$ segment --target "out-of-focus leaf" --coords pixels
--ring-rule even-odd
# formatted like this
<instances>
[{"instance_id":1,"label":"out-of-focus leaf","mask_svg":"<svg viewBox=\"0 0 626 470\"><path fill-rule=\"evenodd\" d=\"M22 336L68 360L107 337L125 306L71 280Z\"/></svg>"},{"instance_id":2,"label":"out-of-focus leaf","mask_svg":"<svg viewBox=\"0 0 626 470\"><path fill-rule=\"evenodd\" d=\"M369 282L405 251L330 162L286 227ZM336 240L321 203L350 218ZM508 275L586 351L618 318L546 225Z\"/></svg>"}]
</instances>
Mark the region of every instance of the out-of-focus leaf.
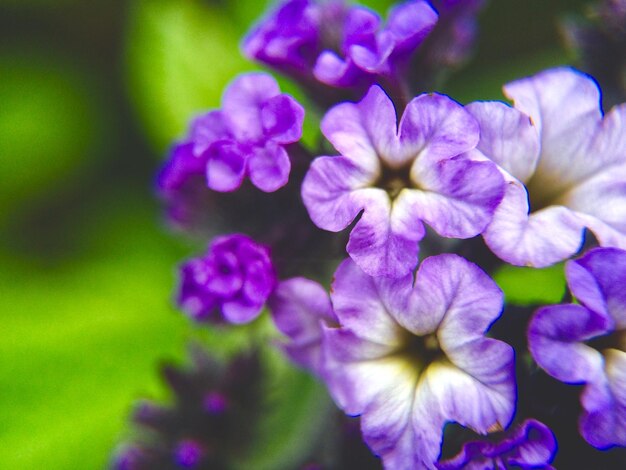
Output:
<instances>
[{"instance_id":1,"label":"out-of-focus leaf","mask_svg":"<svg viewBox=\"0 0 626 470\"><path fill-rule=\"evenodd\" d=\"M564 296L566 284L564 272L562 263L554 266L542 269L538 269L505 265L503 266L495 273L494 278L497 283L504 292L506 302L521 306L543 304L552 304L560 302Z\"/></svg>"},{"instance_id":2,"label":"out-of-focus leaf","mask_svg":"<svg viewBox=\"0 0 626 470\"><path fill-rule=\"evenodd\" d=\"M88 252L79 258L54 266L25 261L5 252L0 252L0 322L2 326L0 345L0 423L0 467L15 469L57 469L104 468L126 424L131 405L137 397L156 394L160 388L155 370L158 360L182 356L190 324L171 307L174 268L183 251L155 226L153 212L127 195L120 195L119 199L93 208L98 215L81 236L90 241Z\"/></svg>"},{"instance_id":3,"label":"out-of-focus leaf","mask_svg":"<svg viewBox=\"0 0 626 470\"><path fill-rule=\"evenodd\" d=\"M131 5L127 57L131 98L137 109L143 125L156 149L161 152L186 130L189 120L196 114L209 108L218 107L224 87L239 73L254 68L239 53L239 36L233 23L223 10L210 6L209 2L169 0L136 0Z\"/></svg>"},{"instance_id":4,"label":"out-of-focus leaf","mask_svg":"<svg viewBox=\"0 0 626 470\"><path fill-rule=\"evenodd\" d=\"M97 156L96 148L103 131L103 118L96 103L93 85L81 70L63 58L44 56L43 52L18 50L0 52L0 168L0 214L6 214L8 208L23 201L26 197L42 194L69 178L78 167Z\"/></svg>"}]
</instances>

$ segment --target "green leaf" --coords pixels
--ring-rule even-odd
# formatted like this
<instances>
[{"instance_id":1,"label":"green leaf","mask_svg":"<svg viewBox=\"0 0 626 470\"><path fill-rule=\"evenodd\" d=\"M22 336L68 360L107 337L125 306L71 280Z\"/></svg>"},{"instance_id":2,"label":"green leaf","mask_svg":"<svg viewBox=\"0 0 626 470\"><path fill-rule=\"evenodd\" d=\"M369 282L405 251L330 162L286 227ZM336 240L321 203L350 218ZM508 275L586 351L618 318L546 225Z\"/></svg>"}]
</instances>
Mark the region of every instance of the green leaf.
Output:
<instances>
[{"instance_id":1,"label":"green leaf","mask_svg":"<svg viewBox=\"0 0 626 470\"><path fill-rule=\"evenodd\" d=\"M553 304L558 303L562 300L565 293L566 282L562 263L551 267L540 269L504 265L495 273L494 278L497 283L504 292L506 302L513 304L522 306L542 304Z\"/></svg>"},{"instance_id":2,"label":"green leaf","mask_svg":"<svg viewBox=\"0 0 626 470\"><path fill-rule=\"evenodd\" d=\"M127 55L128 74L131 96L147 134L158 151L162 152L177 138L183 135L191 118L206 109L218 107L224 87L239 73L253 68L239 53L239 38L233 23L223 10L210 7L207 2L168 0L135 0L130 11L130 20Z\"/></svg>"}]
</instances>

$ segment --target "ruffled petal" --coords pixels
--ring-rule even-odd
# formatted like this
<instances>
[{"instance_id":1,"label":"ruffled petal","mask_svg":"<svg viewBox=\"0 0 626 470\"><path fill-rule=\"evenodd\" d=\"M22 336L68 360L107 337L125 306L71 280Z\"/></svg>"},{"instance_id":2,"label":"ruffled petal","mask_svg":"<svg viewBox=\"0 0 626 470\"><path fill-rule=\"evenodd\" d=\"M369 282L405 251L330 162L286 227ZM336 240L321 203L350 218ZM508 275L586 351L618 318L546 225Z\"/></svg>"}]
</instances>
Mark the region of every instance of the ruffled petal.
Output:
<instances>
[{"instance_id":1,"label":"ruffled petal","mask_svg":"<svg viewBox=\"0 0 626 470\"><path fill-rule=\"evenodd\" d=\"M551 206L529 215L527 191L521 183L513 178L507 181L505 196L496 210L492 221L483 233L485 241L491 250L499 257L509 263L520 266L546 267L568 258L579 250L583 242L583 234L584 222L573 212L562 206Z\"/></svg>"},{"instance_id":2,"label":"ruffled petal","mask_svg":"<svg viewBox=\"0 0 626 470\"><path fill-rule=\"evenodd\" d=\"M298 141L301 137L305 112L303 107L294 99L288 95L280 94L269 99L263 104L260 110L260 115L265 137L279 144L288 144Z\"/></svg>"},{"instance_id":3,"label":"ruffled petal","mask_svg":"<svg viewBox=\"0 0 626 470\"><path fill-rule=\"evenodd\" d=\"M402 339L402 328L388 313L387 307L381 298L379 291L388 289L380 285L389 284L399 287L401 292L405 292L402 286L412 286L412 276L408 275L397 280L389 279L375 279L367 275L354 261L348 259L342 262L335 273L331 293L331 298L335 313L341 325L350 329L361 338L376 343L398 346Z\"/></svg>"},{"instance_id":4,"label":"ruffled petal","mask_svg":"<svg viewBox=\"0 0 626 470\"><path fill-rule=\"evenodd\" d=\"M588 150L589 144L602 117L600 105L600 92L596 83L588 76L569 68L562 67L544 71L531 77L518 80L504 86L504 94L513 100L515 107L531 117L533 123L539 130L541 138L541 157L532 183L540 190L549 190L558 194L560 188L565 188L591 172Z\"/></svg>"},{"instance_id":5,"label":"ruffled petal","mask_svg":"<svg viewBox=\"0 0 626 470\"><path fill-rule=\"evenodd\" d=\"M207 149L206 153L207 163L206 168L207 186L215 191L226 192L234 191L240 187L244 178L246 170L246 150L237 143L233 141L223 140L215 142Z\"/></svg>"},{"instance_id":6,"label":"ruffled petal","mask_svg":"<svg viewBox=\"0 0 626 470\"><path fill-rule=\"evenodd\" d=\"M344 103L336 106L329 111L322 120L321 127L322 131L326 137L341 154L351 160L374 178L380 174L380 165L379 156L383 158L392 152L396 145L396 116L393 104L389 98L379 86L372 86L364 98L358 103Z\"/></svg>"},{"instance_id":7,"label":"ruffled petal","mask_svg":"<svg viewBox=\"0 0 626 470\"><path fill-rule=\"evenodd\" d=\"M521 182L525 182L531 177L535 170L539 156L539 136L537 130L528 116L515 109L500 102L474 102L464 107L478 120L480 127L480 139L477 148L489 158Z\"/></svg>"},{"instance_id":8,"label":"ruffled petal","mask_svg":"<svg viewBox=\"0 0 626 470\"><path fill-rule=\"evenodd\" d=\"M421 95L414 99L407 105L399 125L400 152L392 157L396 166L414 159L435 162L445 158L449 158L473 149L479 141L479 130L478 123L474 117L464 109L462 105L443 95L434 93Z\"/></svg>"},{"instance_id":9,"label":"ruffled petal","mask_svg":"<svg viewBox=\"0 0 626 470\"><path fill-rule=\"evenodd\" d=\"M529 349L535 361L549 374L561 381L568 383L582 383L592 380L603 370L602 354L581 342L609 332L612 325L606 317L579 305L568 304L541 308L534 315L529 324L528 335Z\"/></svg>"},{"instance_id":10,"label":"ruffled petal","mask_svg":"<svg viewBox=\"0 0 626 470\"><path fill-rule=\"evenodd\" d=\"M443 160L430 164L418 160L412 169L413 179L417 181L419 189L411 189L400 194L398 199L408 199L397 203L410 205L415 214L434 229L439 234L445 237L469 238L480 234L490 222L503 196L505 189L503 177L495 165L488 161L474 161L461 156L453 159Z\"/></svg>"},{"instance_id":11,"label":"ruffled petal","mask_svg":"<svg viewBox=\"0 0 626 470\"><path fill-rule=\"evenodd\" d=\"M269 299L268 303L274 322L279 330L290 339L282 344L282 348L295 363L318 374L321 372L321 357L322 323L333 324L337 323L337 319L333 311L328 294L320 284L305 278L299 277L282 281Z\"/></svg>"},{"instance_id":12,"label":"ruffled petal","mask_svg":"<svg viewBox=\"0 0 626 470\"><path fill-rule=\"evenodd\" d=\"M231 139L232 135L228 129L222 111L217 110L198 116L192 121L188 139L193 143L194 155L199 156L215 141L227 139Z\"/></svg>"},{"instance_id":13,"label":"ruffled petal","mask_svg":"<svg viewBox=\"0 0 626 470\"><path fill-rule=\"evenodd\" d=\"M338 156L336 157L319 157L314 160L302 183L302 199L313 222L322 229L336 232L344 229L349 225L363 208L356 190L367 187L370 182L370 175L354 164L352 160Z\"/></svg>"},{"instance_id":14,"label":"ruffled petal","mask_svg":"<svg viewBox=\"0 0 626 470\"><path fill-rule=\"evenodd\" d=\"M255 142L263 139L264 135L261 116L261 107L267 100L280 94L280 89L277 82L271 75L264 73L247 73L234 80L225 91L222 100L222 110L224 118L227 122L230 129L237 139L243 142Z\"/></svg>"},{"instance_id":15,"label":"ruffled petal","mask_svg":"<svg viewBox=\"0 0 626 470\"><path fill-rule=\"evenodd\" d=\"M364 209L360 219L352 230L346 249L351 258L368 274L372 276L399 277L406 275L414 269L418 261L418 242L424 235L423 226L416 220L413 229L406 230L405 226L391 223L391 203L386 192L380 189L372 188L354 192L353 196ZM400 228L400 232L395 232L393 228Z\"/></svg>"},{"instance_id":16,"label":"ruffled petal","mask_svg":"<svg viewBox=\"0 0 626 470\"><path fill-rule=\"evenodd\" d=\"M248 157L248 170L250 181L258 188L265 192L273 192L287 184L291 168L291 163L288 155L286 151L283 147L272 142L268 142L264 147L256 147L252 149Z\"/></svg>"}]
</instances>

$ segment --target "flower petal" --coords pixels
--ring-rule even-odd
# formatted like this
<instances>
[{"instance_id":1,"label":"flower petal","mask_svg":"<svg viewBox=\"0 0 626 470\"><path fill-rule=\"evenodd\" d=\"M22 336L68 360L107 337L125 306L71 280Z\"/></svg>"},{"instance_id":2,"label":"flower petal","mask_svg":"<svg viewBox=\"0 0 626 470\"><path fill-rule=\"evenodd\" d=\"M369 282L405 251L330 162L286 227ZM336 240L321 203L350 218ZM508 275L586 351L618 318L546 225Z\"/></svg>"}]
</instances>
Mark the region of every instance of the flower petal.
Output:
<instances>
[{"instance_id":1,"label":"flower petal","mask_svg":"<svg viewBox=\"0 0 626 470\"><path fill-rule=\"evenodd\" d=\"M191 128L189 134L189 139L194 145L194 155L199 156L214 142L218 140L230 139L232 136L226 125L222 111L215 110L199 116L194 119L191 124Z\"/></svg>"},{"instance_id":2,"label":"flower petal","mask_svg":"<svg viewBox=\"0 0 626 470\"><path fill-rule=\"evenodd\" d=\"M256 147L252 149L248 159L248 167L249 177L252 183L258 188L265 192L274 192L287 184L291 168L291 162L285 148L270 141L264 147Z\"/></svg>"},{"instance_id":3,"label":"flower petal","mask_svg":"<svg viewBox=\"0 0 626 470\"><path fill-rule=\"evenodd\" d=\"M301 138L302 132L302 128L305 112L303 107L293 98L285 94L280 94L269 99L263 104L260 110L260 116L265 136L275 142L281 144L287 144L295 142Z\"/></svg>"},{"instance_id":4,"label":"flower petal","mask_svg":"<svg viewBox=\"0 0 626 470\"><path fill-rule=\"evenodd\" d=\"M577 252L583 242L583 234L584 222L573 212L562 206L551 206L533 213L529 217L528 196L523 184L514 179L508 179L505 196L496 210L492 221L483 233L485 241L491 250L499 257L509 263L520 266L532 266L538 268L549 266L565 259Z\"/></svg>"},{"instance_id":5,"label":"flower petal","mask_svg":"<svg viewBox=\"0 0 626 470\"><path fill-rule=\"evenodd\" d=\"M570 304L539 308L529 323L528 336L529 349L534 359L541 368L558 380L568 383L580 383L590 381L602 370L603 360L600 353L581 342L606 333L611 326L608 318L579 305Z\"/></svg>"},{"instance_id":6,"label":"flower petal","mask_svg":"<svg viewBox=\"0 0 626 470\"><path fill-rule=\"evenodd\" d=\"M221 140L213 143L206 151L207 159L206 172L207 182L207 186L211 189L222 192L229 192L237 189L241 186L245 173L246 165L245 150L237 143L233 141Z\"/></svg>"},{"instance_id":7,"label":"flower petal","mask_svg":"<svg viewBox=\"0 0 626 470\"><path fill-rule=\"evenodd\" d=\"M462 105L443 95L434 93L420 95L408 104L399 124L399 138L401 150L400 154L394 157L395 165L415 159L425 159L432 163L445 158L449 158L473 149L479 141L479 130L478 123L474 117L464 109Z\"/></svg>"},{"instance_id":8,"label":"flower petal","mask_svg":"<svg viewBox=\"0 0 626 470\"><path fill-rule=\"evenodd\" d=\"M529 117L515 109L500 102L473 102L464 108L478 120L480 127L480 139L477 148L489 158L513 176L522 182L526 182L534 173L539 156L539 136Z\"/></svg>"}]
</instances>

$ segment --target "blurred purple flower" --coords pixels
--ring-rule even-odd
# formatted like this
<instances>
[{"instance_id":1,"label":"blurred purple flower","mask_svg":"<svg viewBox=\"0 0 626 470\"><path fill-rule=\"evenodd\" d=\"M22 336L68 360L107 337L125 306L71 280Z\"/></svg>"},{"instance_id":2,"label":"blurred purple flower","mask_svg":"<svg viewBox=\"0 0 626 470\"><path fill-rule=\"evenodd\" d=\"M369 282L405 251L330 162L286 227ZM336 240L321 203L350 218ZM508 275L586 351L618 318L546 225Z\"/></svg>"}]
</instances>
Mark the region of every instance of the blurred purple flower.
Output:
<instances>
[{"instance_id":1,"label":"blurred purple flower","mask_svg":"<svg viewBox=\"0 0 626 470\"><path fill-rule=\"evenodd\" d=\"M319 157L314 160L302 184L302 198L311 218L318 227L335 232L345 229L363 212L351 232L347 250L351 258L369 275L398 277L405 275L415 268L418 260L418 244L425 234L423 222L427 223L442 237L469 238L480 234L490 221L504 193L504 180L494 164L474 150L479 138L478 123L462 106L445 96L437 94L420 95L409 103L398 124L393 103L381 88L374 85L360 102L340 104L330 110L322 120L321 127L324 134L341 155Z\"/></svg>"},{"instance_id":2,"label":"blurred purple flower","mask_svg":"<svg viewBox=\"0 0 626 470\"><path fill-rule=\"evenodd\" d=\"M408 1L390 10L387 24L383 27L377 13L360 6L347 6L341 1L290 0L285 2L257 26L247 37L243 46L245 55L305 81L310 79L311 73L319 81L335 87L362 87L372 83L377 75L392 76L404 65L436 24L437 14L427 2L422 0Z\"/></svg>"},{"instance_id":3,"label":"blurred purple flower","mask_svg":"<svg viewBox=\"0 0 626 470\"><path fill-rule=\"evenodd\" d=\"M480 123L481 139L477 148L503 168L508 183L505 196L484 235L485 241L494 253L511 264L544 267L566 259L578 251L582 245L584 227L591 229L602 246L626 247L626 104L615 107L604 117L600 105L600 90L590 77L569 68L556 68L504 85L505 94L514 100L515 109L497 102L478 102L466 107Z\"/></svg>"},{"instance_id":4,"label":"blurred purple flower","mask_svg":"<svg viewBox=\"0 0 626 470\"><path fill-rule=\"evenodd\" d=\"M360 415L364 440L376 454L380 455L386 468L432 469L440 453L444 423L455 421L482 434L507 427L515 410L516 392L513 349L507 343L485 337L486 332L501 313L503 297L499 288L480 268L458 256L449 254L427 258L420 265L414 282L411 274L398 279L369 277L351 260L344 261L336 271L331 298L341 327L325 329L323 347L325 380L337 404L349 415Z\"/></svg>"},{"instance_id":5,"label":"blurred purple flower","mask_svg":"<svg viewBox=\"0 0 626 470\"><path fill-rule=\"evenodd\" d=\"M513 430L506 433L504 437L497 442L489 441L479 441L469 442L464 445L459 454L452 458L437 463L437 468L441 470L462 470L501 469L512 468L553 470L551 463L557 451L557 443L553 433L545 424L529 418Z\"/></svg>"},{"instance_id":6,"label":"blurred purple flower","mask_svg":"<svg viewBox=\"0 0 626 470\"><path fill-rule=\"evenodd\" d=\"M280 282L271 297L268 303L274 322L279 330L289 338L281 347L293 362L319 375L321 368L321 353L322 329L324 325L335 325L337 320L332 308L329 297L325 289L314 281L299 277Z\"/></svg>"},{"instance_id":7,"label":"blurred purple flower","mask_svg":"<svg viewBox=\"0 0 626 470\"><path fill-rule=\"evenodd\" d=\"M544 307L538 310L531 320L528 332L529 348L534 359L548 374L565 383L586 384L580 399L584 410L579 422L580 434L594 447L626 446L626 289L626 251L612 248L595 248L579 259L566 263L566 273L569 287L573 295L580 303Z\"/></svg>"},{"instance_id":8,"label":"blurred purple flower","mask_svg":"<svg viewBox=\"0 0 626 470\"><path fill-rule=\"evenodd\" d=\"M225 322L238 324L250 322L258 316L276 284L276 276L268 248L243 235L235 234L218 237L211 243L205 256L187 261L181 268L181 284L178 295L178 303L185 312L196 321Z\"/></svg>"}]
</instances>

